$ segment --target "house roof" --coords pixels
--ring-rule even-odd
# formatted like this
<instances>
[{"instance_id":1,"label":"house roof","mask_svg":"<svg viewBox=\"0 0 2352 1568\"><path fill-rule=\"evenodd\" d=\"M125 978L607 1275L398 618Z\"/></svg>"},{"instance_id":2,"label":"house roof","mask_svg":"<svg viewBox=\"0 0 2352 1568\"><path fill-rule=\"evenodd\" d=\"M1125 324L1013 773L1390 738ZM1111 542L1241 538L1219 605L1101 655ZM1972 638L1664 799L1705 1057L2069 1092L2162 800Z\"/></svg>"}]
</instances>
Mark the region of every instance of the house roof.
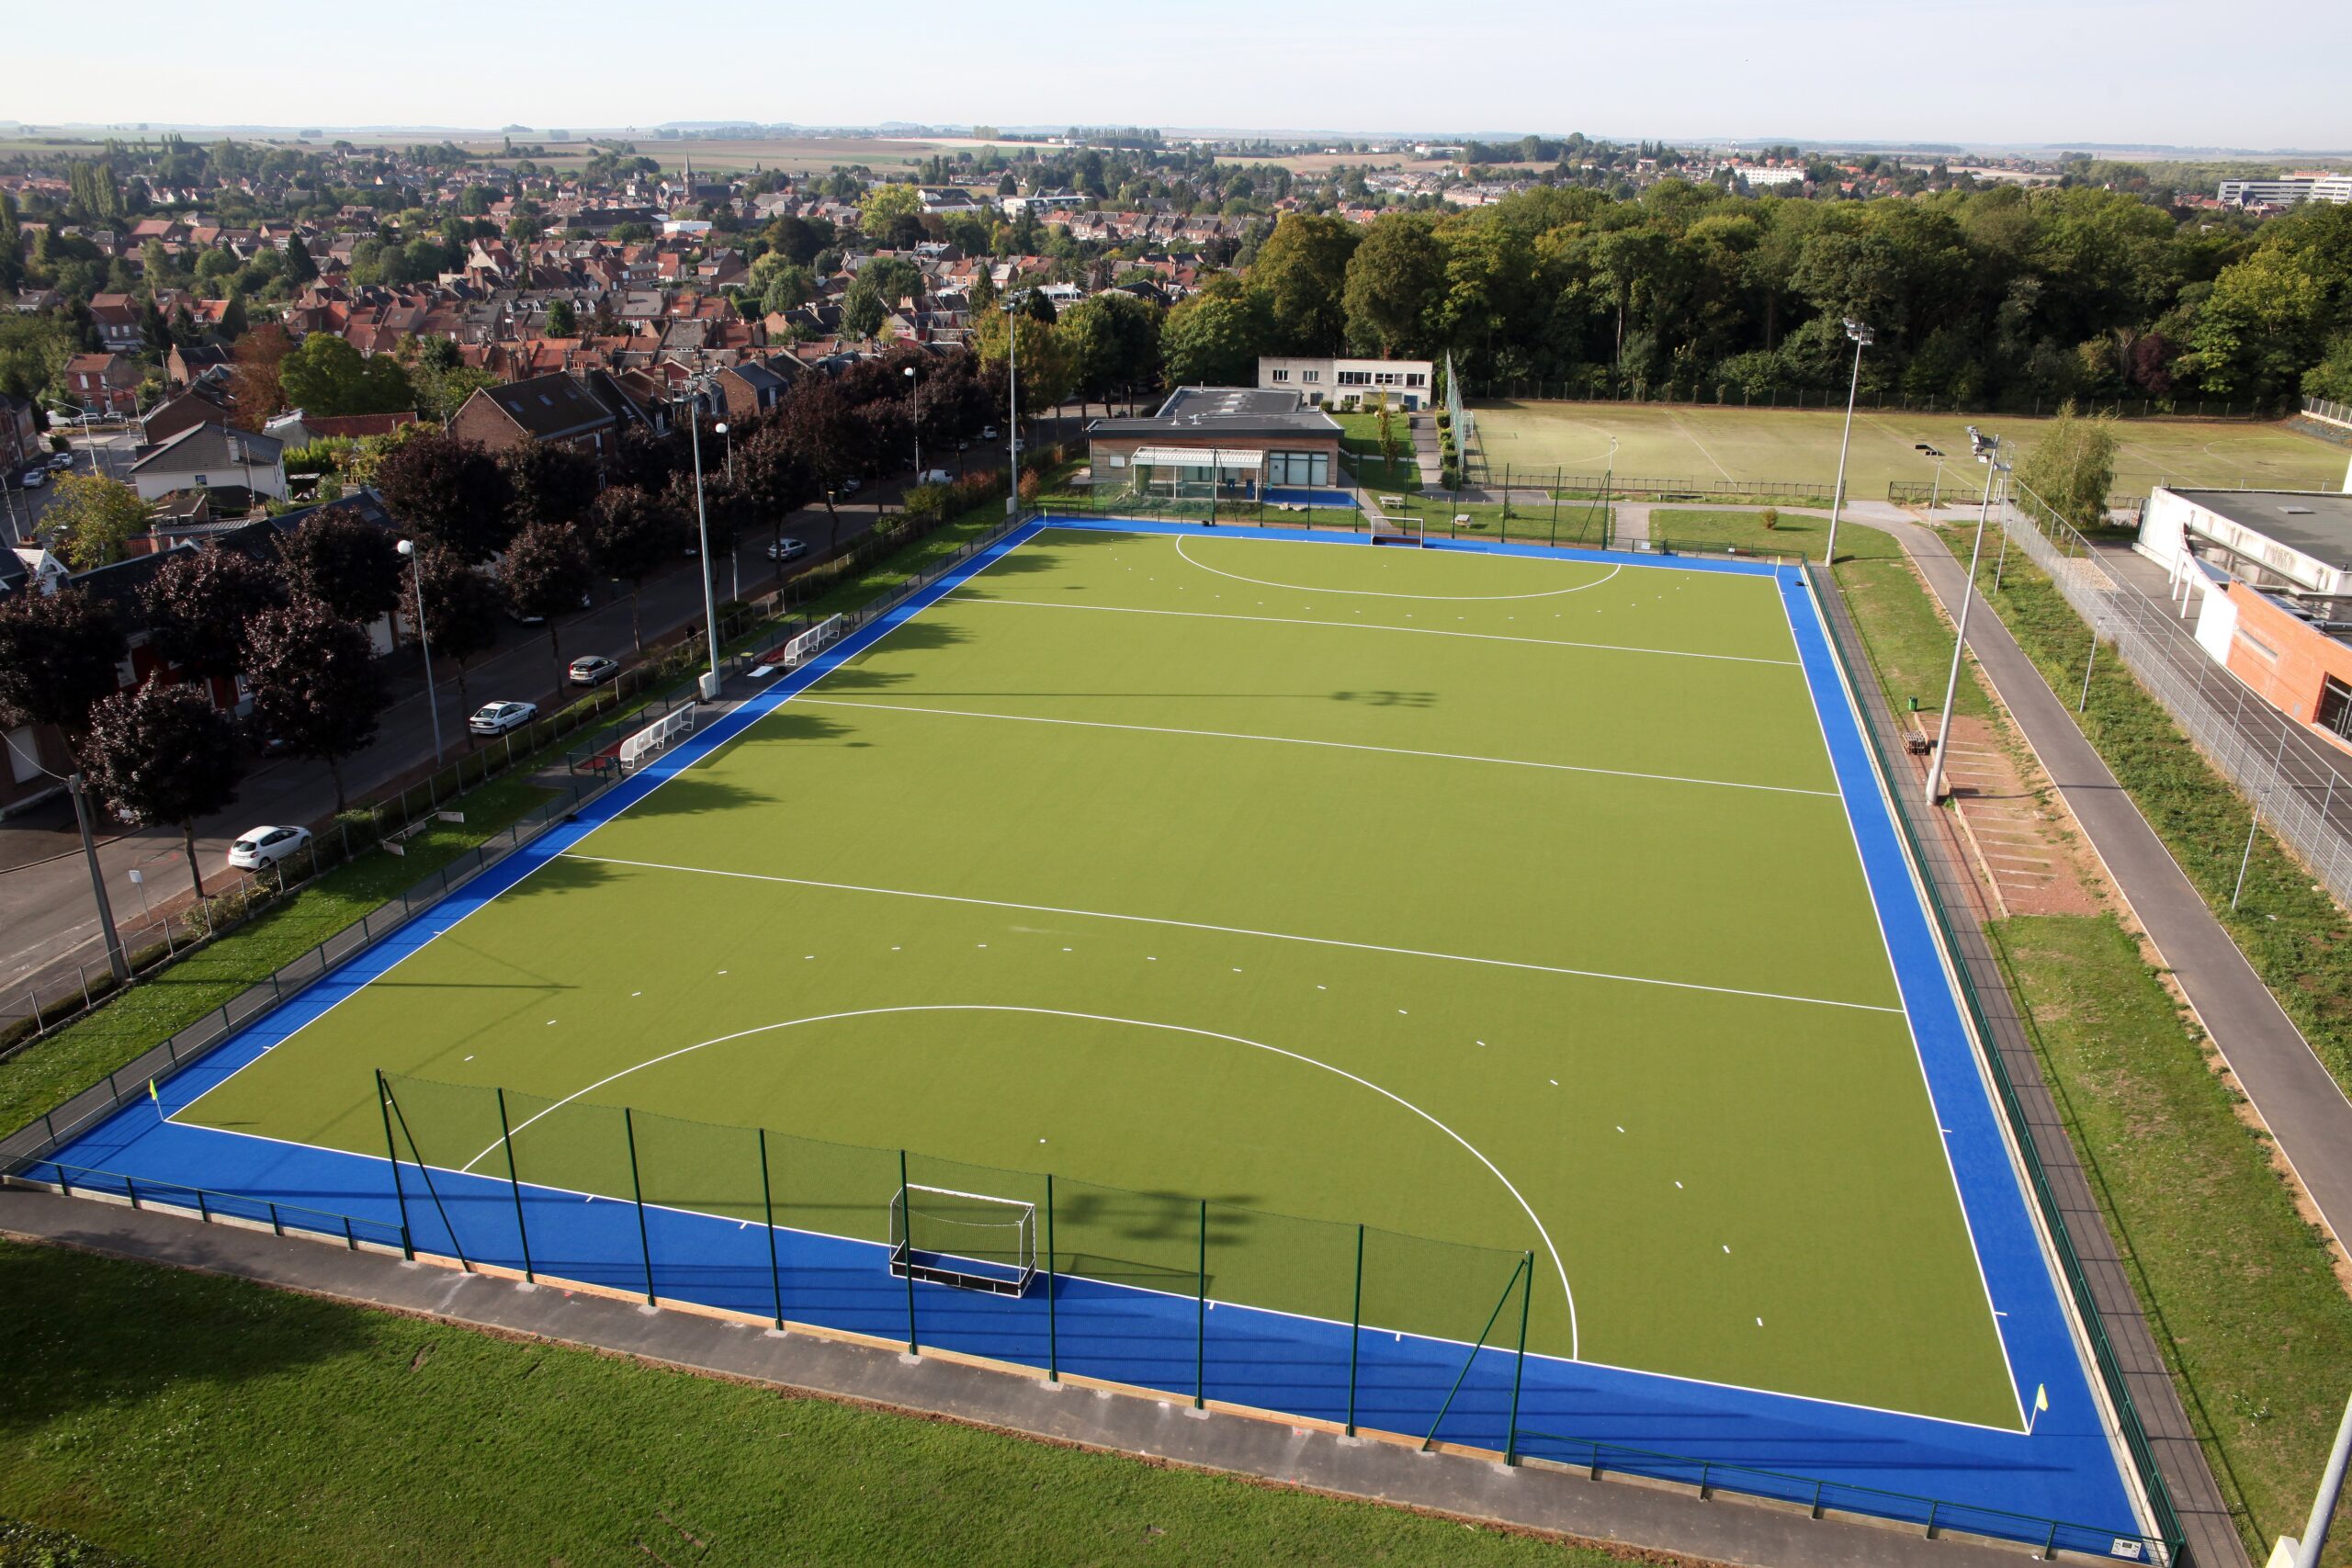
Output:
<instances>
[{"instance_id":1,"label":"house roof","mask_svg":"<svg viewBox=\"0 0 2352 1568\"><path fill-rule=\"evenodd\" d=\"M1172 392L1158 412L1150 416L1095 420L1089 424L1089 435L1120 437L1180 437L1187 435L1338 435L1340 428L1327 413L1306 406L1297 392L1251 389L1186 387Z\"/></svg>"},{"instance_id":2,"label":"house roof","mask_svg":"<svg viewBox=\"0 0 2352 1568\"><path fill-rule=\"evenodd\" d=\"M249 464L274 466L279 461L284 444L277 438L207 423L191 427L137 455L131 466L133 471L174 472L199 468L240 467Z\"/></svg>"},{"instance_id":3,"label":"house roof","mask_svg":"<svg viewBox=\"0 0 2352 1568\"><path fill-rule=\"evenodd\" d=\"M2325 491L2271 491L2177 490L2173 492L2194 504L2245 529L2340 570L2352 569L2352 494Z\"/></svg>"},{"instance_id":4,"label":"house roof","mask_svg":"<svg viewBox=\"0 0 2352 1568\"><path fill-rule=\"evenodd\" d=\"M594 396L570 375L555 374L537 377L492 389L479 389L473 397L486 400L518 427L539 439L555 439L600 428L611 422L614 414Z\"/></svg>"}]
</instances>

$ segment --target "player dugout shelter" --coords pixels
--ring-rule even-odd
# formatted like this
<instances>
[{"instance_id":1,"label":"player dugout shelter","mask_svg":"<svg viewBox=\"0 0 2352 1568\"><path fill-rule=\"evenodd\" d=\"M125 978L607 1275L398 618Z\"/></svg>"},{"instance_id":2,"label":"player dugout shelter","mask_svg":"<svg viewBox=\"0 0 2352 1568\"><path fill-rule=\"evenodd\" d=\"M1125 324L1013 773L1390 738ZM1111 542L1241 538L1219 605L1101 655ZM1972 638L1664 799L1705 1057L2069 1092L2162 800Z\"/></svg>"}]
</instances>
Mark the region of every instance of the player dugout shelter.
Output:
<instances>
[{"instance_id":1,"label":"player dugout shelter","mask_svg":"<svg viewBox=\"0 0 2352 1568\"><path fill-rule=\"evenodd\" d=\"M1285 491L1321 491L1346 486L1340 464L1341 429L1328 414L1308 406L1297 391L1186 386L1172 392L1156 413L1145 417L1096 419L1088 429L1094 495L1099 499L1124 493L1170 500L1279 501Z\"/></svg>"}]
</instances>

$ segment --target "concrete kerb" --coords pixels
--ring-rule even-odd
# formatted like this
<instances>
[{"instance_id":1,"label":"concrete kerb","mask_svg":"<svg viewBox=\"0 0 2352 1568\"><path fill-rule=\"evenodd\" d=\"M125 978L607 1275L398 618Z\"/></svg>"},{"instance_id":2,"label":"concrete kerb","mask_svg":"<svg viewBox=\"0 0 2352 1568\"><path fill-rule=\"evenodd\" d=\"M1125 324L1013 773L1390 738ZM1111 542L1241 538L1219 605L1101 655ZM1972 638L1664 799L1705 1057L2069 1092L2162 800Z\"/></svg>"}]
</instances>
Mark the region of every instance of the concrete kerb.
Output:
<instances>
[{"instance_id":1,"label":"concrete kerb","mask_svg":"<svg viewBox=\"0 0 2352 1568\"><path fill-rule=\"evenodd\" d=\"M1194 1419L1188 1402L1159 1393L1069 1379L1058 1392L1040 1374L949 1354L904 1357L901 1344L793 1327L780 1333L764 1320L663 1306L648 1312L637 1297L440 1268L253 1230L194 1225L169 1214L76 1202L41 1190L0 1186L0 1235L250 1282L523 1340L560 1344L672 1369L928 1419L949 1420L1041 1440L1476 1523L1693 1563L1784 1568L1991 1568L2025 1560L2027 1549L1948 1534L1931 1540L1897 1526L1745 1499L1613 1473L1597 1483L1580 1468L1529 1460L1514 1470L1491 1454L1442 1445L1423 1455L1412 1440L1348 1439L1324 1424L1221 1405Z\"/></svg>"}]
</instances>

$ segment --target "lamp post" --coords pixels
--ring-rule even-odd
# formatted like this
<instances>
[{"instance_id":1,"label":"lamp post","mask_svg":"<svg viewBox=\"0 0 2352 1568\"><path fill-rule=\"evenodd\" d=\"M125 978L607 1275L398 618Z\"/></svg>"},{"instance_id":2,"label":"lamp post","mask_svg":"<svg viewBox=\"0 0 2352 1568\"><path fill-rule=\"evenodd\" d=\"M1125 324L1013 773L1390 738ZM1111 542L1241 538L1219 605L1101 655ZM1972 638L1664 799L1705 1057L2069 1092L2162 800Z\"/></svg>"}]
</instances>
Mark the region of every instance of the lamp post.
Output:
<instances>
[{"instance_id":1,"label":"lamp post","mask_svg":"<svg viewBox=\"0 0 2352 1568\"><path fill-rule=\"evenodd\" d=\"M720 693L719 657L714 588L709 560L707 515L699 449L700 389L690 386L686 397L688 407L697 519L699 562L704 581L709 667L699 681L699 692L704 701L715 701Z\"/></svg>"},{"instance_id":2,"label":"lamp post","mask_svg":"<svg viewBox=\"0 0 2352 1568\"><path fill-rule=\"evenodd\" d=\"M920 380L916 366L910 364L904 367L903 374L910 380L913 399L913 439L915 479L919 485L922 480L922 468L920 427L921 418Z\"/></svg>"},{"instance_id":3,"label":"lamp post","mask_svg":"<svg viewBox=\"0 0 2352 1568\"><path fill-rule=\"evenodd\" d=\"M1859 371L1862 350L1872 343L1875 334L1871 327L1852 318L1846 318L1843 323L1847 335L1855 344L1854 364L1849 388L1849 396L1841 444L1839 463L1824 567L1835 569L1837 534L1845 494L1848 457L1853 416L1859 387Z\"/></svg>"},{"instance_id":4,"label":"lamp post","mask_svg":"<svg viewBox=\"0 0 2352 1568\"><path fill-rule=\"evenodd\" d=\"M714 423L714 432L726 438L725 446L725 456L726 476L730 484L733 480L731 436L729 423L724 420Z\"/></svg>"},{"instance_id":5,"label":"lamp post","mask_svg":"<svg viewBox=\"0 0 2352 1568\"><path fill-rule=\"evenodd\" d=\"M421 556L413 540L403 538L398 542L398 552L411 563L416 600L418 630L425 670L427 704L435 747L435 761L436 768L445 754L437 705L437 692L434 682L421 571Z\"/></svg>"},{"instance_id":6,"label":"lamp post","mask_svg":"<svg viewBox=\"0 0 2352 1568\"><path fill-rule=\"evenodd\" d=\"M1945 758L1971 605L1975 596L1974 581L1980 558L1984 530L1988 518L1996 477L2009 470L1999 459L2000 438L1983 435L1972 426L1970 433L1976 458L1986 466L1984 497L1958 615L1955 639L1937 740L1932 751L1927 784L1927 801L1932 807L1940 798Z\"/></svg>"}]
</instances>

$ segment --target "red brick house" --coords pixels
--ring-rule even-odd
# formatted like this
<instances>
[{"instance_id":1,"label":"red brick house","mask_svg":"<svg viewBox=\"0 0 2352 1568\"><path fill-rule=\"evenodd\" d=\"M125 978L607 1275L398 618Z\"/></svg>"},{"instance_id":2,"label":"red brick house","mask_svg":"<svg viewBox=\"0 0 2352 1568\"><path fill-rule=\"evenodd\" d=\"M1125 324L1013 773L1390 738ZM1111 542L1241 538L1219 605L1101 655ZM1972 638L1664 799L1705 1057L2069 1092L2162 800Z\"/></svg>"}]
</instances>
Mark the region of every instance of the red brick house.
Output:
<instances>
[{"instance_id":1,"label":"red brick house","mask_svg":"<svg viewBox=\"0 0 2352 1568\"><path fill-rule=\"evenodd\" d=\"M603 463L605 454L618 437L616 414L580 378L561 373L529 378L495 388L476 389L449 422L450 432L494 452L534 439L567 446Z\"/></svg>"},{"instance_id":2,"label":"red brick house","mask_svg":"<svg viewBox=\"0 0 2352 1568\"><path fill-rule=\"evenodd\" d=\"M144 376L137 363L120 353L77 354L68 362L63 378L68 398L94 415L115 417L133 415L137 412L137 394Z\"/></svg>"}]
</instances>

